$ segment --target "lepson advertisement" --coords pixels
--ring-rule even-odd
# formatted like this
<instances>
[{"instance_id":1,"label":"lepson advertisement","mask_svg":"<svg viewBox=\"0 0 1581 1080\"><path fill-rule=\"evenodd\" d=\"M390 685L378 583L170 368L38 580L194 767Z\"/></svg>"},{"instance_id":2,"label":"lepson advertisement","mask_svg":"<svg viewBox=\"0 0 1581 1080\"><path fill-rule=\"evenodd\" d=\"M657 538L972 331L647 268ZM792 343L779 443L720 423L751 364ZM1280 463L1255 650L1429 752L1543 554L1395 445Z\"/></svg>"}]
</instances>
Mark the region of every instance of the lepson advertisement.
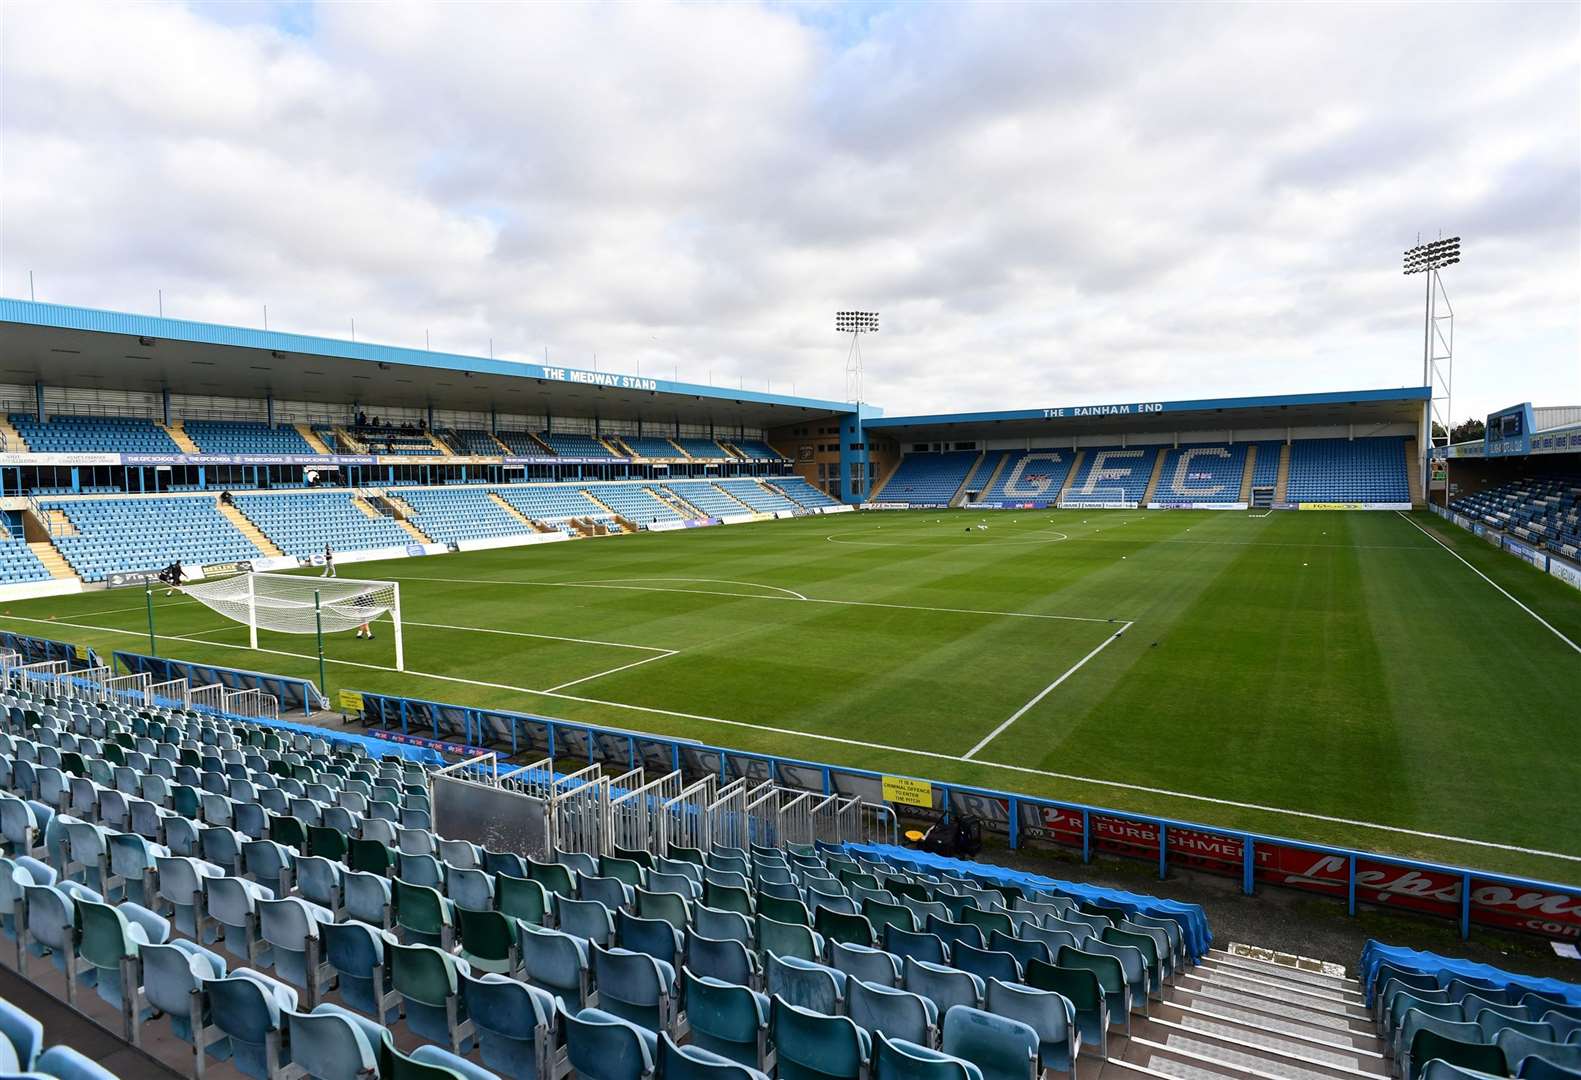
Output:
<instances>
[{"instance_id":1,"label":"lepson advertisement","mask_svg":"<svg viewBox=\"0 0 1581 1080\"><path fill-rule=\"evenodd\" d=\"M1566 562L1561 559L1550 557L1548 569L1551 575L1578 589L1581 589L1581 568Z\"/></svg>"}]
</instances>

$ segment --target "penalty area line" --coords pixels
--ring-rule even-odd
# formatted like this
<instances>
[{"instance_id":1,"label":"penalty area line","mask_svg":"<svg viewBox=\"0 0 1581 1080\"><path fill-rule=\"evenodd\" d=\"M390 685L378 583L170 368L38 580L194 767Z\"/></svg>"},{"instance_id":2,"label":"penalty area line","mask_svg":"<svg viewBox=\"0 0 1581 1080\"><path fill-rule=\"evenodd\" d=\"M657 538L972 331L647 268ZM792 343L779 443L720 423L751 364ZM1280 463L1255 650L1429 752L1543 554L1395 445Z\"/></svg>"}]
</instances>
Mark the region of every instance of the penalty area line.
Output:
<instances>
[{"instance_id":1,"label":"penalty area line","mask_svg":"<svg viewBox=\"0 0 1581 1080\"><path fill-rule=\"evenodd\" d=\"M1154 794L1189 801L1347 826L1386 833L1581 863L1581 856L1261 804L1201 795L1163 788L1057 772L979 759L970 763L978 767L1140 793ZM409 670L401 674L440 681L511 691L524 694L784 735L796 738L851 746L922 759L960 762L959 755L886 745L847 738L588 697ZM147 635L134 631L17 616L0 616L0 620L61 625L138 637ZM392 673L396 670L386 665L326 658L327 663ZM253 651L245 645L231 645L166 634L168 639L242 651ZM317 656L270 649L256 651L306 660L316 660ZM547 716L543 718L573 724L587 722L568 718Z\"/></svg>"},{"instance_id":2,"label":"penalty area line","mask_svg":"<svg viewBox=\"0 0 1581 1080\"><path fill-rule=\"evenodd\" d=\"M962 760L970 761L980 752L1053 691L1132 627L1135 623L1127 621L1115 632L1109 635L1097 646L1034 696L962 756Z\"/></svg>"}]
</instances>

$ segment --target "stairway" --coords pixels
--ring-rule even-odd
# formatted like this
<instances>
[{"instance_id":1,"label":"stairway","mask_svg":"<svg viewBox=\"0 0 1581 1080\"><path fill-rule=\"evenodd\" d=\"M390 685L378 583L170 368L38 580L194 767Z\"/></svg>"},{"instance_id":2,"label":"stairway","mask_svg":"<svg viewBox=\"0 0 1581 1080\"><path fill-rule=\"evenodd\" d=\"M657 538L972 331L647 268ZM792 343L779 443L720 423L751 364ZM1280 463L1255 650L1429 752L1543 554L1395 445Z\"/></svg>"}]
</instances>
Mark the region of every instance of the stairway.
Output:
<instances>
[{"instance_id":1,"label":"stairway","mask_svg":"<svg viewBox=\"0 0 1581 1080\"><path fill-rule=\"evenodd\" d=\"M529 518L496 493L488 492L486 496L506 513L530 530L536 532L553 532L552 528L540 524Z\"/></svg>"},{"instance_id":2,"label":"stairway","mask_svg":"<svg viewBox=\"0 0 1581 1080\"><path fill-rule=\"evenodd\" d=\"M722 495L728 498L740 506L743 513L757 513L753 508L717 484L710 485Z\"/></svg>"},{"instance_id":3,"label":"stairway","mask_svg":"<svg viewBox=\"0 0 1581 1080\"><path fill-rule=\"evenodd\" d=\"M438 453L448 457L456 455L456 450L445 442L436 434L431 429L424 433L428 439L435 447Z\"/></svg>"},{"instance_id":4,"label":"stairway","mask_svg":"<svg viewBox=\"0 0 1581 1080\"><path fill-rule=\"evenodd\" d=\"M280 556L284 554L283 550L276 544L253 522L234 505L228 505L216 499L216 507L220 513L224 517L255 546L267 556Z\"/></svg>"},{"instance_id":5,"label":"stairway","mask_svg":"<svg viewBox=\"0 0 1581 1080\"><path fill-rule=\"evenodd\" d=\"M784 488L765 479L757 479L759 485L769 492L787 500L793 505L807 510L807 507L791 496L788 493Z\"/></svg>"},{"instance_id":6,"label":"stairway","mask_svg":"<svg viewBox=\"0 0 1581 1080\"><path fill-rule=\"evenodd\" d=\"M1112 1027L1108 1042L1109 1059L1099 1071L1200 1080L1365 1080L1389 1076L1371 1014L1362 1003L1361 987L1338 966L1253 947L1233 944L1210 952L1201 964L1186 967L1148 1006L1146 1018L1133 1011L1129 1038Z\"/></svg>"},{"instance_id":7,"label":"stairway","mask_svg":"<svg viewBox=\"0 0 1581 1080\"><path fill-rule=\"evenodd\" d=\"M904 459L904 455L897 458L895 462L876 487L872 488L867 496L866 500L871 502L878 501L879 495L883 488L888 484L900 467ZM819 486L809 479L809 483L815 487Z\"/></svg>"},{"instance_id":8,"label":"stairway","mask_svg":"<svg viewBox=\"0 0 1581 1080\"><path fill-rule=\"evenodd\" d=\"M1153 499L1165 466L1165 461L1169 451L1165 448L1160 448L1155 454L1155 463L1148 483L1144 491L1140 504L1145 508Z\"/></svg>"},{"instance_id":9,"label":"stairway","mask_svg":"<svg viewBox=\"0 0 1581 1080\"><path fill-rule=\"evenodd\" d=\"M48 508L41 511L41 517L49 536L79 536L79 531L64 510L57 508Z\"/></svg>"},{"instance_id":10,"label":"stairway","mask_svg":"<svg viewBox=\"0 0 1581 1080\"><path fill-rule=\"evenodd\" d=\"M433 543L432 539L423 533L411 519L418 516L416 511L402 499L387 492L375 497L377 501L359 496L353 496L353 502L360 504L359 508L371 517L394 521L418 543ZM379 502L389 509L388 513L380 507Z\"/></svg>"},{"instance_id":11,"label":"stairway","mask_svg":"<svg viewBox=\"0 0 1581 1080\"><path fill-rule=\"evenodd\" d=\"M516 453L495 434L490 431L489 437L499 449L499 452L503 455L513 455Z\"/></svg>"},{"instance_id":12,"label":"stairway","mask_svg":"<svg viewBox=\"0 0 1581 1080\"><path fill-rule=\"evenodd\" d=\"M597 437L600 444L611 453L620 457L628 457L633 456L623 445L616 436L601 436Z\"/></svg>"},{"instance_id":13,"label":"stairway","mask_svg":"<svg viewBox=\"0 0 1581 1080\"><path fill-rule=\"evenodd\" d=\"M1274 502L1287 502L1287 497L1289 470L1290 446L1288 442L1281 444L1279 462L1274 494Z\"/></svg>"},{"instance_id":14,"label":"stairway","mask_svg":"<svg viewBox=\"0 0 1581 1080\"><path fill-rule=\"evenodd\" d=\"M1062 504L1068 493L1075 483L1077 477L1081 470L1085 456L1085 450L1079 450L1056 497L1056 505Z\"/></svg>"},{"instance_id":15,"label":"stairway","mask_svg":"<svg viewBox=\"0 0 1581 1080\"><path fill-rule=\"evenodd\" d=\"M30 449L21 435L10 423L7 415L0 411L0 448L7 452L26 452Z\"/></svg>"},{"instance_id":16,"label":"stairway","mask_svg":"<svg viewBox=\"0 0 1581 1080\"><path fill-rule=\"evenodd\" d=\"M700 520L710 516L688 502L666 486L654 487L645 485L644 490L648 491L652 496L686 519L691 520Z\"/></svg>"},{"instance_id":17,"label":"stairway","mask_svg":"<svg viewBox=\"0 0 1581 1080\"><path fill-rule=\"evenodd\" d=\"M1416 438L1407 438L1404 445L1405 464L1408 481L1409 500L1413 506L1422 506L1426 500L1422 488L1422 476L1421 463L1418 458L1418 444ZM1447 504L1447 493L1444 500Z\"/></svg>"},{"instance_id":18,"label":"stairway","mask_svg":"<svg viewBox=\"0 0 1581 1080\"><path fill-rule=\"evenodd\" d=\"M353 453L368 453L368 448L366 443L352 435L342 427L336 426L332 429L338 446Z\"/></svg>"},{"instance_id":19,"label":"stairway","mask_svg":"<svg viewBox=\"0 0 1581 1080\"><path fill-rule=\"evenodd\" d=\"M1012 455L1007 451L1002 453L986 482L979 485L979 502L982 496L993 489L997 483Z\"/></svg>"},{"instance_id":20,"label":"stairway","mask_svg":"<svg viewBox=\"0 0 1581 1080\"><path fill-rule=\"evenodd\" d=\"M49 541L31 541L26 544L53 579L75 579L77 576L58 549Z\"/></svg>"},{"instance_id":21,"label":"stairway","mask_svg":"<svg viewBox=\"0 0 1581 1080\"><path fill-rule=\"evenodd\" d=\"M333 452L312 429L309 424L300 423L293 425L298 434L306 441L314 453L328 455Z\"/></svg>"},{"instance_id":22,"label":"stairway","mask_svg":"<svg viewBox=\"0 0 1581 1080\"><path fill-rule=\"evenodd\" d=\"M185 432L182 421L178 421L173 425L157 424L176 444L183 454L199 454L203 452Z\"/></svg>"},{"instance_id":23,"label":"stairway","mask_svg":"<svg viewBox=\"0 0 1581 1080\"><path fill-rule=\"evenodd\" d=\"M1255 470L1258 448L1256 444L1250 444L1247 448L1247 453L1239 496L1239 501L1250 505L1252 493L1252 481L1255 474Z\"/></svg>"}]
</instances>

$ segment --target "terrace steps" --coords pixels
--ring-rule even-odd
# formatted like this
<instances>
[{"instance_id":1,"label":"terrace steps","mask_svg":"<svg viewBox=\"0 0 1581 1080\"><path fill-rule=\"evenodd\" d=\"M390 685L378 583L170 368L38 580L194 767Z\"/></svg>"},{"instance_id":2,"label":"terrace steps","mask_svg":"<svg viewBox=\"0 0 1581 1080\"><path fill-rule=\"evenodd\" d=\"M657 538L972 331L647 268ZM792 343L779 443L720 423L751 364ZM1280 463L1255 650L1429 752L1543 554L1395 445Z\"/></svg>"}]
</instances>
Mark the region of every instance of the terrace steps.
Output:
<instances>
[{"instance_id":1,"label":"terrace steps","mask_svg":"<svg viewBox=\"0 0 1581 1080\"><path fill-rule=\"evenodd\" d=\"M1290 456L1290 444L1286 442L1281 444L1280 451L1280 456L1274 495L1275 502L1287 502Z\"/></svg>"},{"instance_id":2,"label":"terrace steps","mask_svg":"<svg viewBox=\"0 0 1581 1080\"><path fill-rule=\"evenodd\" d=\"M457 452L455 449L446 443L436 434L431 429L424 432L427 438L435 447L438 452L446 456L454 456Z\"/></svg>"},{"instance_id":3,"label":"terrace steps","mask_svg":"<svg viewBox=\"0 0 1581 1080\"><path fill-rule=\"evenodd\" d=\"M1252 484L1255 470L1258 448L1256 444L1250 444L1247 448L1247 454L1240 491L1239 500L1250 505L1252 493Z\"/></svg>"},{"instance_id":4,"label":"terrace steps","mask_svg":"<svg viewBox=\"0 0 1581 1080\"><path fill-rule=\"evenodd\" d=\"M498 449L499 453L503 455L511 455L515 453L493 432L488 432L488 437Z\"/></svg>"},{"instance_id":5,"label":"terrace steps","mask_svg":"<svg viewBox=\"0 0 1581 1080\"><path fill-rule=\"evenodd\" d=\"M806 509L806 506L791 496L788 492L778 485L766 480L758 479L757 483L767 491L782 497L796 506Z\"/></svg>"},{"instance_id":6,"label":"terrace steps","mask_svg":"<svg viewBox=\"0 0 1581 1080\"><path fill-rule=\"evenodd\" d=\"M710 516L689 502L666 485L648 485L644 488L659 501L689 520L699 520Z\"/></svg>"},{"instance_id":7,"label":"terrace steps","mask_svg":"<svg viewBox=\"0 0 1581 1080\"><path fill-rule=\"evenodd\" d=\"M1002 453L986 482L981 485L979 489L980 495L992 490L997 483L1012 455L1009 451Z\"/></svg>"},{"instance_id":8,"label":"terrace steps","mask_svg":"<svg viewBox=\"0 0 1581 1080\"><path fill-rule=\"evenodd\" d=\"M598 436L597 440L601 446L616 456L628 456L630 455L620 449L618 439L612 436Z\"/></svg>"},{"instance_id":9,"label":"terrace steps","mask_svg":"<svg viewBox=\"0 0 1581 1080\"><path fill-rule=\"evenodd\" d=\"M64 510L57 508L47 508L42 510L40 515L46 531L51 536L76 536L80 534L78 529Z\"/></svg>"},{"instance_id":10,"label":"terrace steps","mask_svg":"<svg viewBox=\"0 0 1581 1080\"><path fill-rule=\"evenodd\" d=\"M495 492L487 492L487 498L511 517L535 532L551 532L555 530L526 516Z\"/></svg>"},{"instance_id":11,"label":"terrace steps","mask_svg":"<svg viewBox=\"0 0 1581 1080\"><path fill-rule=\"evenodd\" d=\"M4 413L0 413L0 447L10 452L27 452L29 448L25 440L21 435L11 424L8 417Z\"/></svg>"},{"instance_id":12,"label":"terrace steps","mask_svg":"<svg viewBox=\"0 0 1581 1080\"><path fill-rule=\"evenodd\" d=\"M51 541L30 541L26 544L53 579L64 580L76 579L77 575Z\"/></svg>"},{"instance_id":13,"label":"terrace steps","mask_svg":"<svg viewBox=\"0 0 1581 1080\"><path fill-rule=\"evenodd\" d=\"M284 551L238 508L216 499L215 504L218 511L245 537L267 556L276 557L284 555Z\"/></svg>"},{"instance_id":14,"label":"terrace steps","mask_svg":"<svg viewBox=\"0 0 1581 1080\"><path fill-rule=\"evenodd\" d=\"M310 424L302 423L293 424L295 430L307 443L314 453L329 455L332 451L313 430Z\"/></svg>"},{"instance_id":15,"label":"terrace steps","mask_svg":"<svg viewBox=\"0 0 1581 1080\"><path fill-rule=\"evenodd\" d=\"M627 532L638 532L637 526L627 518L616 513L610 506L599 499L586 489L582 489L578 492L609 515ZM577 519L572 519L572 525L577 528ZM592 535L592 533L586 533L583 535Z\"/></svg>"},{"instance_id":16,"label":"terrace steps","mask_svg":"<svg viewBox=\"0 0 1581 1080\"><path fill-rule=\"evenodd\" d=\"M1415 437L1405 439L1404 452L1408 482L1409 500L1413 506L1424 505L1425 497L1422 488L1422 473L1421 464L1418 458L1418 443Z\"/></svg>"},{"instance_id":17,"label":"terrace steps","mask_svg":"<svg viewBox=\"0 0 1581 1080\"><path fill-rule=\"evenodd\" d=\"M666 438L665 441L675 449L677 457L690 460L692 456L681 447L675 440Z\"/></svg>"},{"instance_id":18,"label":"terrace steps","mask_svg":"<svg viewBox=\"0 0 1581 1080\"><path fill-rule=\"evenodd\" d=\"M715 483L710 485L718 492L740 506L742 513L755 513L754 509L718 484Z\"/></svg>"},{"instance_id":19,"label":"terrace steps","mask_svg":"<svg viewBox=\"0 0 1581 1080\"><path fill-rule=\"evenodd\" d=\"M1147 485L1140 501L1144 507L1153 500L1165 466L1165 460L1168 455L1166 451L1155 452L1153 468Z\"/></svg>"},{"instance_id":20,"label":"terrace steps","mask_svg":"<svg viewBox=\"0 0 1581 1080\"><path fill-rule=\"evenodd\" d=\"M165 432L183 453L190 454L201 454L201 450L185 431L183 421L178 420L172 425L167 425L156 421L156 425Z\"/></svg>"},{"instance_id":21,"label":"terrace steps","mask_svg":"<svg viewBox=\"0 0 1581 1080\"><path fill-rule=\"evenodd\" d=\"M877 501L880 494L898 470L903 460L903 456L897 459L877 485L871 491L868 496L868 501ZM813 483L812 479L808 476L808 483Z\"/></svg>"},{"instance_id":22,"label":"terrace steps","mask_svg":"<svg viewBox=\"0 0 1581 1080\"><path fill-rule=\"evenodd\" d=\"M1056 503L1062 503L1073 486L1082 468L1085 456L1085 450L1078 450L1057 496Z\"/></svg>"},{"instance_id":23,"label":"terrace steps","mask_svg":"<svg viewBox=\"0 0 1581 1080\"><path fill-rule=\"evenodd\" d=\"M954 507L964 505L972 480L984 463L987 453L986 451L981 451L959 486L948 501L948 505Z\"/></svg>"},{"instance_id":24,"label":"terrace steps","mask_svg":"<svg viewBox=\"0 0 1581 1080\"><path fill-rule=\"evenodd\" d=\"M368 453L367 444L353 435L342 427L337 425L332 430L338 446L355 453Z\"/></svg>"}]
</instances>

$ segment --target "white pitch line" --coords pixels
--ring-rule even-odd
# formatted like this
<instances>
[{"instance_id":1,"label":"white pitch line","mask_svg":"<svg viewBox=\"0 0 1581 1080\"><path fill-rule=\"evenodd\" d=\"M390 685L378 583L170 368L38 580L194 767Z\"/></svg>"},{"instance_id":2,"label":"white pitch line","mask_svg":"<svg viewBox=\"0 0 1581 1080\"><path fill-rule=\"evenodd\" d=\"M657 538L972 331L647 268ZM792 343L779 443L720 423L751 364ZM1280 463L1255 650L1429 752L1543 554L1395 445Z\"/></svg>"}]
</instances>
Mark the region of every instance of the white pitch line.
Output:
<instances>
[{"instance_id":1,"label":"white pitch line","mask_svg":"<svg viewBox=\"0 0 1581 1080\"><path fill-rule=\"evenodd\" d=\"M695 583L716 583L742 585L748 587L771 590L786 594L791 598L805 601L809 598L799 592L786 588L753 582L724 579L716 579L681 577L638 577L621 579L602 579L585 584L621 584L645 581L671 581ZM697 591L707 593L706 589Z\"/></svg>"},{"instance_id":2,"label":"white pitch line","mask_svg":"<svg viewBox=\"0 0 1581 1080\"><path fill-rule=\"evenodd\" d=\"M1581 855L1574 855L1247 802L1237 801L1149 786L1082 776L976 759L974 766L1097 786L1160 795L1178 799L1416 837L1581 863ZM409 670L401 674L440 681L512 691L531 696L539 696L765 732L928 759L960 762L958 755L895 746L772 726L548 691ZM306 660L317 660L317 656L272 649L251 650L248 646L206 641L179 635L166 635L168 640L179 640L241 651L254 651ZM0 620L63 625L139 637L147 636L135 631L16 616L0 616ZM392 673L396 669L382 665L326 658L327 663ZM585 723L571 718L544 717L572 724Z\"/></svg>"},{"instance_id":3,"label":"white pitch line","mask_svg":"<svg viewBox=\"0 0 1581 1080\"><path fill-rule=\"evenodd\" d=\"M1118 621L1105 618L976 609L967 609L878 602L868 602L805 597L798 601L796 597L688 589L669 589L632 585L542 581L511 579L479 579L407 575L394 578L399 581L424 581L448 583L603 589L634 591L686 593L709 596L728 596L771 601L790 601L832 605L1019 618L1097 623L1109 623Z\"/></svg>"},{"instance_id":4,"label":"white pitch line","mask_svg":"<svg viewBox=\"0 0 1581 1080\"><path fill-rule=\"evenodd\" d=\"M403 625L430 628L434 628L473 633L482 633L560 641L645 651L673 655L674 651L661 648L593 639L586 639L557 635L516 631L494 628L474 627L411 621L405 621Z\"/></svg>"},{"instance_id":5,"label":"white pitch line","mask_svg":"<svg viewBox=\"0 0 1581 1080\"><path fill-rule=\"evenodd\" d=\"M1108 636L1095 648L1032 698L963 755L962 760L972 760L978 752L982 750L1065 681L1112 643L1120 638L1134 623L1126 621L1118 631Z\"/></svg>"},{"instance_id":6,"label":"white pitch line","mask_svg":"<svg viewBox=\"0 0 1581 1080\"><path fill-rule=\"evenodd\" d=\"M548 693L553 693L563 689L610 675L649 663L676 655L678 651L668 650L661 655L651 656L644 659L563 683L550 688Z\"/></svg>"},{"instance_id":7,"label":"white pitch line","mask_svg":"<svg viewBox=\"0 0 1581 1080\"><path fill-rule=\"evenodd\" d=\"M1552 633L1577 653L1581 655L1581 647L1536 612L1515 597L1474 566L1436 536L1400 511L1394 511L1420 532L1427 536L1478 576Z\"/></svg>"}]
</instances>

